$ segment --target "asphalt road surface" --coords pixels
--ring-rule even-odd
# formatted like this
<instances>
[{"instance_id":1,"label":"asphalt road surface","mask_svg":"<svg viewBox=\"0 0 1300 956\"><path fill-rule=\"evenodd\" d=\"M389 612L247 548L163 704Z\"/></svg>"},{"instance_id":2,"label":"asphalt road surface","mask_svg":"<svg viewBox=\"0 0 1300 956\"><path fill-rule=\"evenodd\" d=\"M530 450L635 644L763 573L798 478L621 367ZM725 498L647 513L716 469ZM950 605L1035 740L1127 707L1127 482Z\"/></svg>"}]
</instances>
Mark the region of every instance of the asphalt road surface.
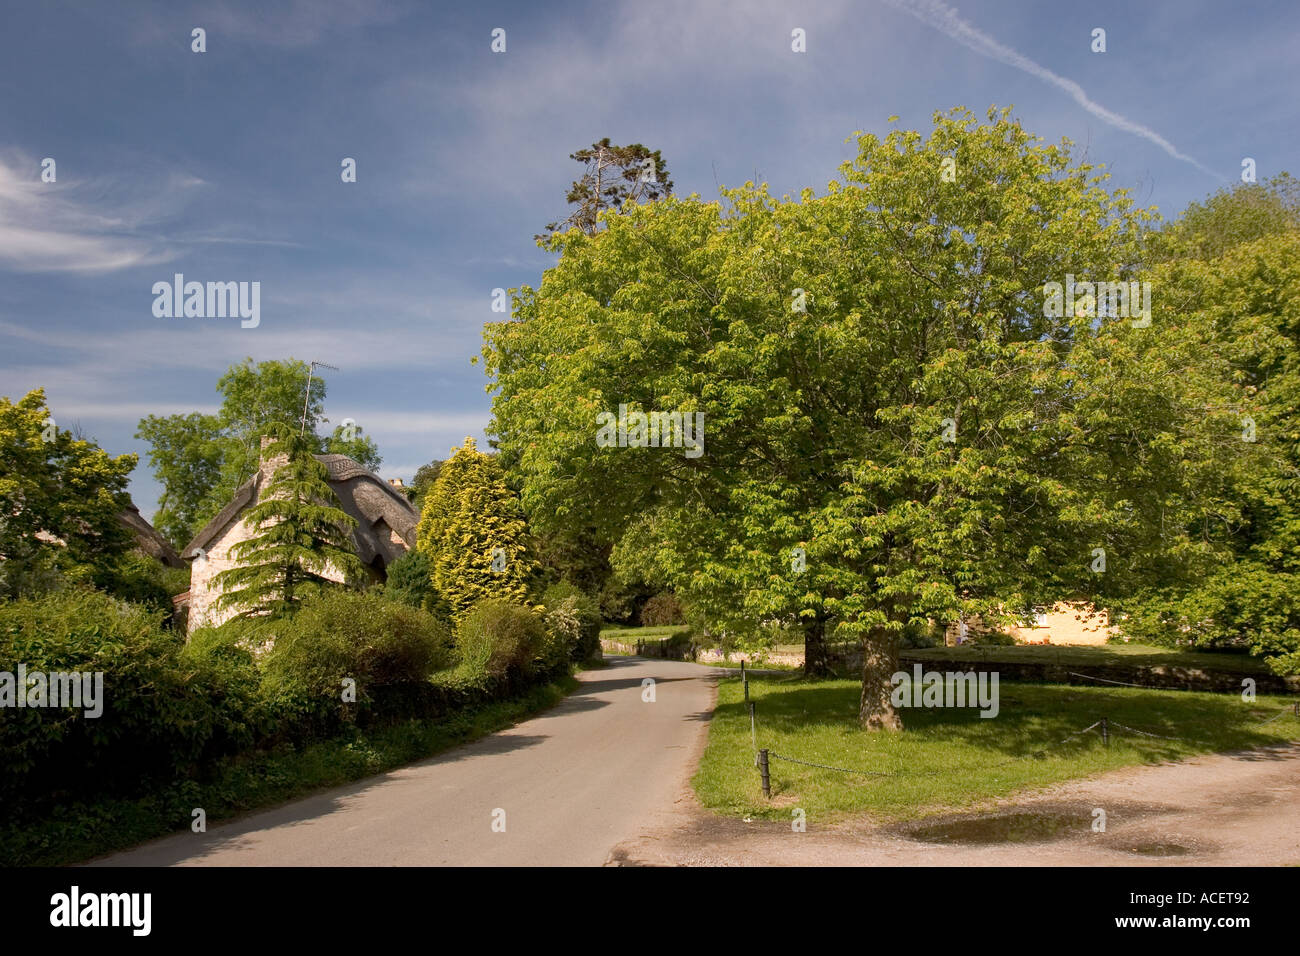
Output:
<instances>
[{"instance_id":1,"label":"asphalt road surface","mask_svg":"<svg viewBox=\"0 0 1300 956\"><path fill-rule=\"evenodd\" d=\"M667 822L700 753L712 707L716 669L684 662L610 657L610 667L579 673L580 687L556 707L523 723L424 761L209 828L207 833L181 833L96 861L93 865L161 866L536 865L603 865L614 846ZM654 702L645 701L644 678L654 679Z\"/></svg>"}]
</instances>

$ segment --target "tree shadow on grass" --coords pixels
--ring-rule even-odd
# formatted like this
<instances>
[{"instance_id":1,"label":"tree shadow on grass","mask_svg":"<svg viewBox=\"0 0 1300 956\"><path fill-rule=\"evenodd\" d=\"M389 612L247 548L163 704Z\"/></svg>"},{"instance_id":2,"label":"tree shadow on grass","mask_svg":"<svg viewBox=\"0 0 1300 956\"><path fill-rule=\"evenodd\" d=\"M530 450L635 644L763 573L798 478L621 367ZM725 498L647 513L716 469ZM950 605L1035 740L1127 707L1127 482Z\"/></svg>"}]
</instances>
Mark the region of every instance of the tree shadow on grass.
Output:
<instances>
[{"instance_id":1,"label":"tree shadow on grass","mask_svg":"<svg viewBox=\"0 0 1300 956\"><path fill-rule=\"evenodd\" d=\"M1112 746L1133 745L1154 758L1171 760L1187 758L1189 749L1203 751L1248 751L1259 754L1252 759L1284 759L1277 736L1264 732L1258 712L1266 708L1247 705L1234 695L1217 696L1088 689L1062 685L1016 684L1000 684L998 715L990 718L979 717L979 708L900 708L906 735L937 743L959 743L1012 757L1076 753L1102 745L1099 727L1072 737L1105 717ZM838 727L844 735L870 733L857 727L858 690L852 687L812 684L765 695L757 702L758 729L793 736ZM747 704L741 701L718 705L717 716L748 721Z\"/></svg>"}]
</instances>

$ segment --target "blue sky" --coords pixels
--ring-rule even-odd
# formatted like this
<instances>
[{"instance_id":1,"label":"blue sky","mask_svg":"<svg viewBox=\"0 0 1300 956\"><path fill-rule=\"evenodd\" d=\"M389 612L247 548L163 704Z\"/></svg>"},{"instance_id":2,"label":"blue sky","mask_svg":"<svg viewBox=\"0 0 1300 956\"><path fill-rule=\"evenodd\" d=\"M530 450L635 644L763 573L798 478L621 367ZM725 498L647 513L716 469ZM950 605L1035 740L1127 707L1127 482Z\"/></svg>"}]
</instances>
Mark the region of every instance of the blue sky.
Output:
<instances>
[{"instance_id":1,"label":"blue sky","mask_svg":"<svg viewBox=\"0 0 1300 956\"><path fill-rule=\"evenodd\" d=\"M335 424L350 417L379 443L385 477L405 477L470 434L482 439L490 404L477 354L493 288L535 284L554 257L536 248L532 236L567 213L563 194L581 169L567 154L604 136L662 150L679 194L715 198L718 186L765 180L777 194L824 186L855 150L844 140L858 129L884 134L891 113L906 127L928 131L934 110L1013 105L1023 126L1050 141L1070 137L1122 185L1169 217L1239 177L1243 156L1255 158L1260 179L1285 169L1300 175L1300 4L1235 2L1050 3L877 0L798 2L618 2L434 4L377 0L323 2L12 4L0 37L0 393L14 398L43 385L59 427L77 424L111 453L141 453L130 491L148 515L159 493L134 430L142 415L216 410L215 381L233 361L292 357L330 362L326 416ZM237 319L155 318L151 287L178 272L188 280L261 282L261 325L245 330ZM340 181L342 158L357 159L357 183ZM190 51L194 27L207 30L207 53ZM807 53L791 52L791 29L806 30ZM44 157L57 161L57 182L40 182ZM1107 30L1107 52L1089 50L1095 27ZM491 31L506 29L506 53L491 52Z\"/></svg>"}]
</instances>

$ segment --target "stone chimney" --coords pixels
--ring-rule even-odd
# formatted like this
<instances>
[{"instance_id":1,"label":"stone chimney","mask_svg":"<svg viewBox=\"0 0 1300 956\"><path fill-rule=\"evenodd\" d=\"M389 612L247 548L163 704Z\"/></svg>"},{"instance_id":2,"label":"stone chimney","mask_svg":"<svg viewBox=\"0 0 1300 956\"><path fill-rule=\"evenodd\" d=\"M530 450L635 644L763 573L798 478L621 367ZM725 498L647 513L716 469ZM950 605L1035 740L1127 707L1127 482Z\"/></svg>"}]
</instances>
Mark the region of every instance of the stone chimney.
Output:
<instances>
[{"instance_id":1,"label":"stone chimney","mask_svg":"<svg viewBox=\"0 0 1300 956\"><path fill-rule=\"evenodd\" d=\"M259 486L263 486L270 481L276 470L288 462L288 455L283 453L268 458L268 449L274 442L273 436L263 435L260 439L259 462Z\"/></svg>"}]
</instances>

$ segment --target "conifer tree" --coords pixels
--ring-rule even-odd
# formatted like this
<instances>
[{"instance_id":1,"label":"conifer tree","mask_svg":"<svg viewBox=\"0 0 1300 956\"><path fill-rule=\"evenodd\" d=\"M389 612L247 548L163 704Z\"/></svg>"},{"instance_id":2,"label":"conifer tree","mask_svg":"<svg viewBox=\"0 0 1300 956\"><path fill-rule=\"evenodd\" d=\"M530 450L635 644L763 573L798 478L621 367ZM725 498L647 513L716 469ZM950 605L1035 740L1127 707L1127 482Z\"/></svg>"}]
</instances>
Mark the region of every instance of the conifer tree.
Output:
<instances>
[{"instance_id":1,"label":"conifer tree","mask_svg":"<svg viewBox=\"0 0 1300 956\"><path fill-rule=\"evenodd\" d=\"M275 469L260 501L251 508L245 520L255 534L231 547L229 554L238 564L216 576L215 582L223 592L217 607L239 609L241 618L266 614L276 617L292 614L301 603L304 594L332 581L327 575L330 569L341 572L348 581L360 576L364 570L349 538L356 521L343 510L329 485L327 467L313 456L311 443L283 424L270 428L272 440L266 451L273 457L284 456L284 461Z\"/></svg>"},{"instance_id":2,"label":"conifer tree","mask_svg":"<svg viewBox=\"0 0 1300 956\"><path fill-rule=\"evenodd\" d=\"M527 599L527 582L534 564L528 550L526 525L518 500L505 484L504 473L496 457L478 451L474 439L468 436L441 468L437 480L426 497L417 536L417 548L429 558L433 586L446 599L457 619L483 598L502 598L521 603Z\"/></svg>"}]
</instances>

